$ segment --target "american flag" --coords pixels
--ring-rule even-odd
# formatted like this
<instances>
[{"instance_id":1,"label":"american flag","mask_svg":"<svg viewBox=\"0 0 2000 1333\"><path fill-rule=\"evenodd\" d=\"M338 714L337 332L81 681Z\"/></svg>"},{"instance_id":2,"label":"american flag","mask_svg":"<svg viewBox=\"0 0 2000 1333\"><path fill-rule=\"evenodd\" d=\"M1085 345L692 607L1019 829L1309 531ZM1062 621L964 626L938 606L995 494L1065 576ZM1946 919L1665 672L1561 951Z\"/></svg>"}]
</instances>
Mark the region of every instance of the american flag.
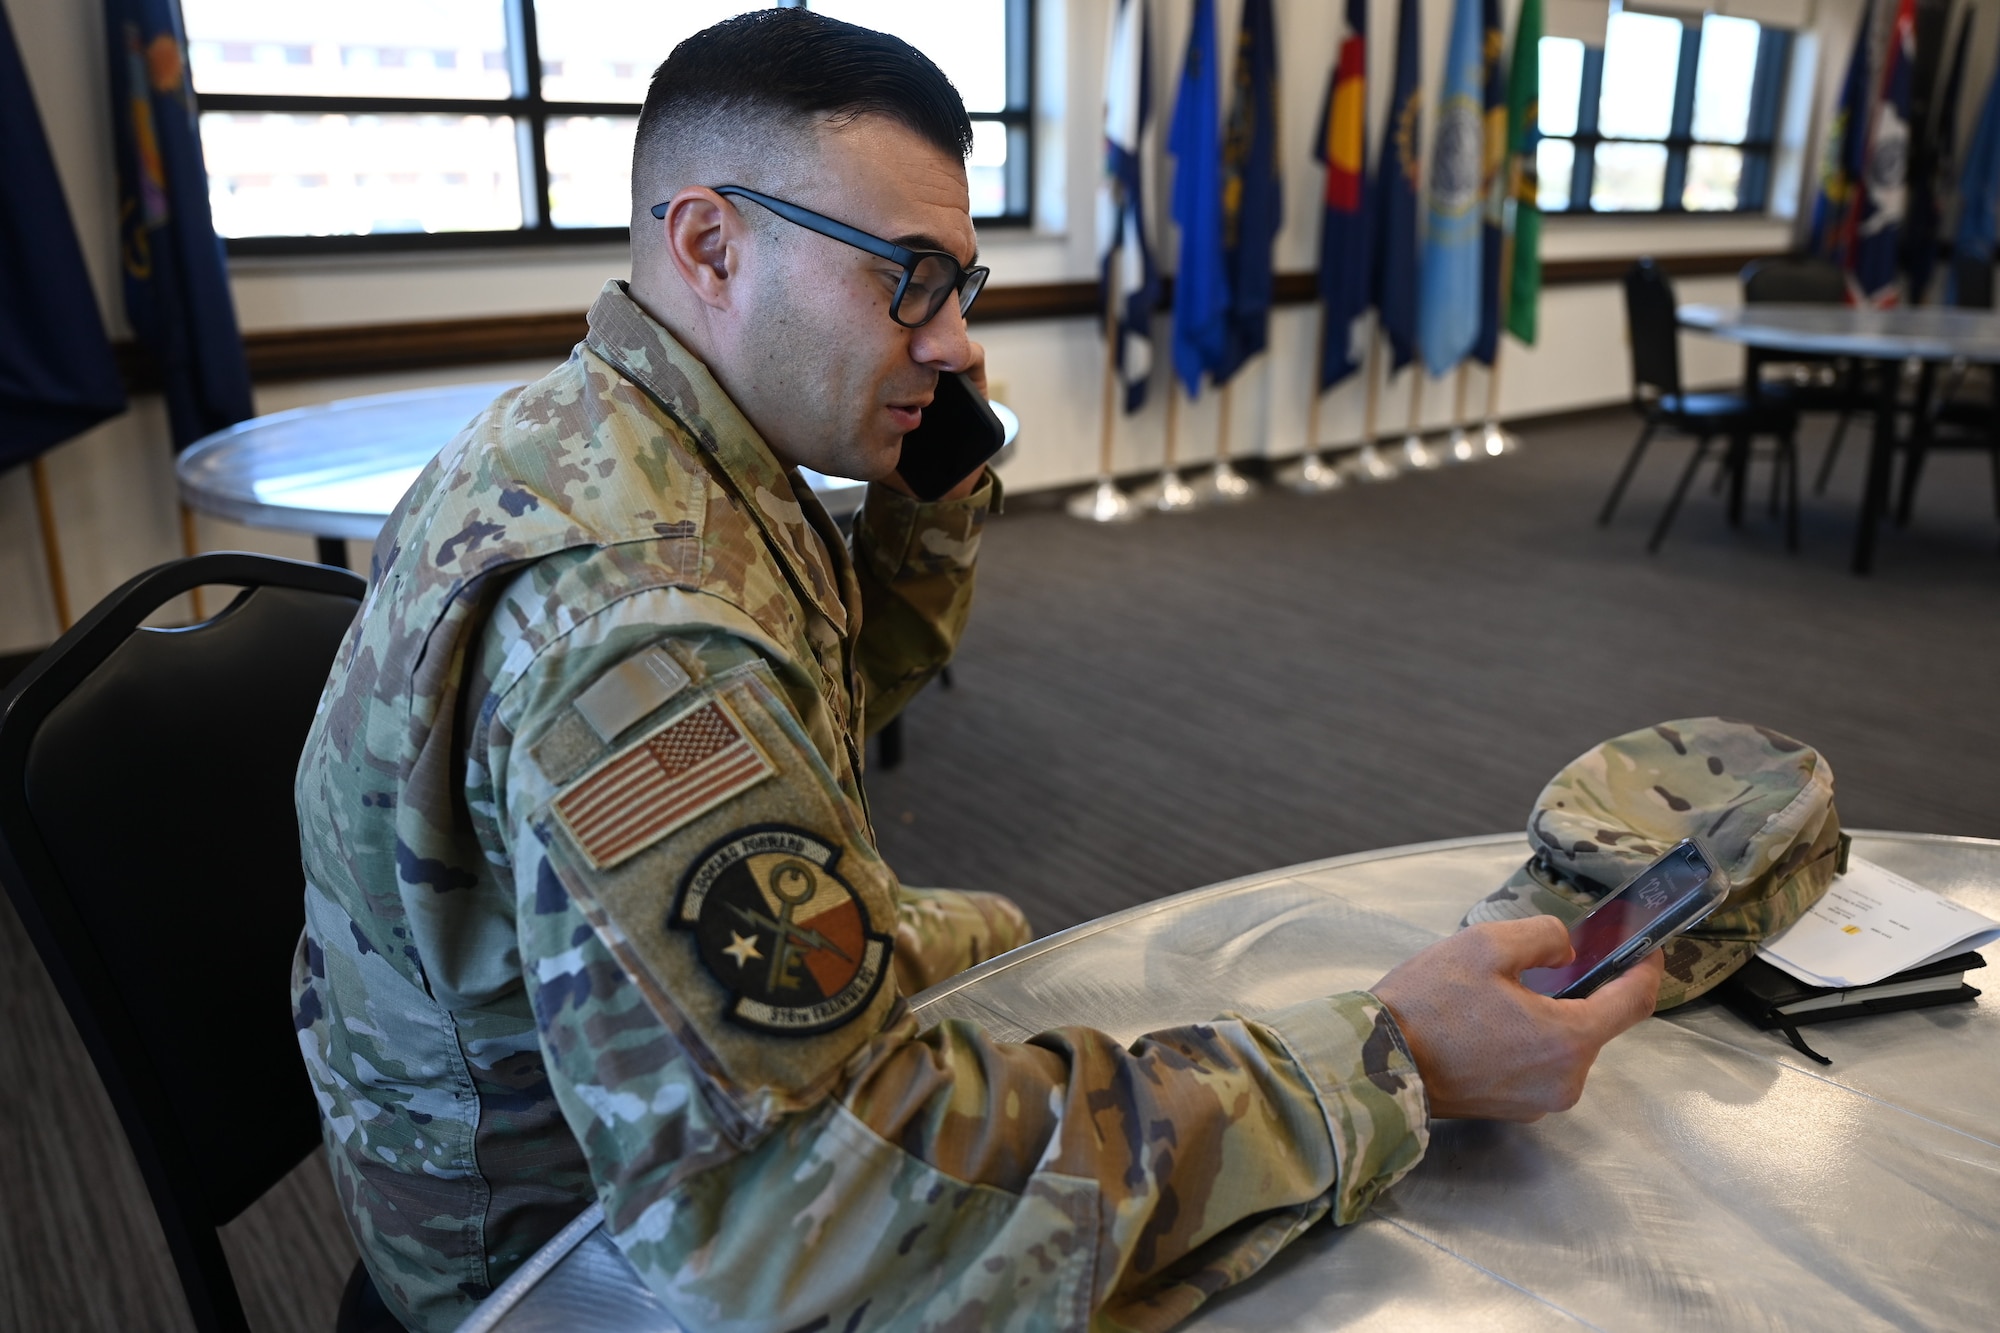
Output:
<instances>
[{"instance_id":1,"label":"american flag","mask_svg":"<svg viewBox=\"0 0 2000 1333\"><path fill-rule=\"evenodd\" d=\"M668 833L768 777L776 770L748 737L737 720L720 701L711 699L683 712L577 781L554 802L554 811L593 865L602 870L619 864Z\"/></svg>"}]
</instances>

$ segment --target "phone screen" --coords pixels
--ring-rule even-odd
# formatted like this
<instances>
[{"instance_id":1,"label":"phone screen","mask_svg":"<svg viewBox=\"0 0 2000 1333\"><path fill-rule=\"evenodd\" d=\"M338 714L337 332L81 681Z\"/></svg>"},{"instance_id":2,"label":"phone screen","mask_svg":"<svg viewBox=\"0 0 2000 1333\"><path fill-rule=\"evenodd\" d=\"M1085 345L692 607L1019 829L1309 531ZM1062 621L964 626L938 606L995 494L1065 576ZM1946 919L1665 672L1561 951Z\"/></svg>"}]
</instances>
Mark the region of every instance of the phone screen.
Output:
<instances>
[{"instance_id":1,"label":"phone screen","mask_svg":"<svg viewBox=\"0 0 2000 1333\"><path fill-rule=\"evenodd\" d=\"M1564 998L1585 996L1675 933L1699 921L1727 891L1712 885L1716 875L1708 859L1694 842L1685 840L1570 927L1570 937L1577 957L1562 967L1528 969L1521 974L1522 985L1539 993Z\"/></svg>"}]
</instances>

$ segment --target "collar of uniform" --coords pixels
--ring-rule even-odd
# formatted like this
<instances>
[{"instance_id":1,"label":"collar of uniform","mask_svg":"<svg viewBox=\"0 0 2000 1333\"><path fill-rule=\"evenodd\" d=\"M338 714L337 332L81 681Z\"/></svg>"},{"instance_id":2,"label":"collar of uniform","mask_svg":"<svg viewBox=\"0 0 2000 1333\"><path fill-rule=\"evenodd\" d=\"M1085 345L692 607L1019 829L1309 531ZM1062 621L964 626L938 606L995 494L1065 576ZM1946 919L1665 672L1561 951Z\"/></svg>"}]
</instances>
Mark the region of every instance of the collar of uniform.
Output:
<instances>
[{"instance_id":1,"label":"collar of uniform","mask_svg":"<svg viewBox=\"0 0 2000 1333\"><path fill-rule=\"evenodd\" d=\"M812 504L809 490L781 463L700 360L634 302L624 281L608 280L588 313L587 346L654 398L697 440L780 557L798 590L843 634L850 628L840 570L829 565L839 559L814 530L801 505L801 491Z\"/></svg>"}]
</instances>

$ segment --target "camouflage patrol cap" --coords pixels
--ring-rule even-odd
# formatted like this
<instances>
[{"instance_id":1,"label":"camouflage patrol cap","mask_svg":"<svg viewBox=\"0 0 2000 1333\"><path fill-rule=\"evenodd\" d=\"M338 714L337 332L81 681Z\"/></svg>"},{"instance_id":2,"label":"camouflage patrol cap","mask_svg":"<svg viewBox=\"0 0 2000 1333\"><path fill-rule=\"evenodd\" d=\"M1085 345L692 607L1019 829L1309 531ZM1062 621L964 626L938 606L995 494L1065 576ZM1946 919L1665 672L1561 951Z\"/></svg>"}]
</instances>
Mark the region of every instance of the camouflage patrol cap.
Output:
<instances>
[{"instance_id":1,"label":"camouflage patrol cap","mask_svg":"<svg viewBox=\"0 0 2000 1333\"><path fill-rule=\"evenodd\" d=\"M1605 741L1572 761L1549 782L1537 800L1526 829L1534 854L1501 888L1470 907L1460 925L1549 914L1571 923L1682 839L1697 836L1729 877L1733 891L1705 922L1666 946L1667 971L1657 1006L1662 1011L1693 999L1725 979L1752 955L1758 942L1790 925L1823 894L1835 871L1841 841L1830 766L1816 750L1781 733L1741 721L1709 717L1667 722Z\"/></svg>"}]
</instances>

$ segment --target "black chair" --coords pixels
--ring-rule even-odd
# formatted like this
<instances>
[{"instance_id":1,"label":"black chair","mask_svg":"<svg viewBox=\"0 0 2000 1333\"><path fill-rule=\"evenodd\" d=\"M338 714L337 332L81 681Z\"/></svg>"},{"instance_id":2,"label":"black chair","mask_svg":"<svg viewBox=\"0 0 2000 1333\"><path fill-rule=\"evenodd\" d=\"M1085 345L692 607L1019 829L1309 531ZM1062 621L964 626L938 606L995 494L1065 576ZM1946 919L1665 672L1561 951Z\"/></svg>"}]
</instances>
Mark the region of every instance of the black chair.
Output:
<instances>
[{"instance_id":1,"label":"black chair","mask_svg":"<svg viewBox=\"0 0 2000 1333\"><path fill-rule=\"evenodd\" d=\"M1757 382L1759 392L1789 403L1801 411L1832 411L1838 416L1814 483L1814 494L1824 493L1853 415L1872 410L1862 382L1862 366L1847 358L1796 353L1778 353L1752 348L1747 351L1747 377ZM1754 261L1740 272L1745 303L1768 303L1845 305L1849 294L1845 272L1830 261L1810 256L1784 256Z\"/></svg>"},{"instance_id":2,"label":"black chair","mask_svg":"<svg viewBox=\"0 0 2000 1333\"><path fill-rule=\"evenodd\" d=\"M1990 365L1973 370L1960 361L1947 368L1945 385L1935 394L1928 392L1935 369L1926 364L1911 437L1907 443L1895 507L1896 525L1908 526L1917 489L1929 452L1938 449L1982 450L1988 453L1993 471L1996 513L2000 513L2000 379ZM1994 304L1993 266L1984 260L1957 258L1952 262L1953 306L1964 309L1991 310Z\"/></svg>"},{"instance_id":3,"label":"black chair","mask_svg":"<svg viewBox=\"0 0 2000 1333\"><path fill-rule=\"evenodd\" d=\"M305 915L292 777L338 644L356 612L365 584L348 571L241 553L214 553L170 562L125 582L29 667L0 698L0 874L108 1089L142 1171L199 1329L247 1333L246 1317L217 1233L320 1144L320 1126L289 1011L288 970ZM209 584L244 588L223 612L188 629L146 629L144 620L187 591ZM358 1264L343 1300L338 1328L355 1331L398 1328Z\"/></svg>"},{"instance_id":4,"label":"black chair","mask_svg":"<svg viewBox=\"0 0 2000 1333\"><path fill-rule=\"evenodd\" d=\"M1698 444L1648 542L1648 552L1658 550L1692 479L1717 435L1731 442L1721 461L1731 483L1730 521L1740 521L1742 492L1753 436L1773 435L1779 442L1773 464L1784 481L1787 546L1796 551L1798 540L1797 508L1796 407L1758 397L1753 379L1750 395L1735 392L1687 393L1682 388L1678 355L1678 327L1675 298L1669 280L1652 259L1640 259L1625 273L1624 290L1634 374L1634 407L1643 420L1643 427L1597 519L1600 526L1608 524L1651 438L1662 427L1695 436Z\"/></svg>"}]
</instances>

